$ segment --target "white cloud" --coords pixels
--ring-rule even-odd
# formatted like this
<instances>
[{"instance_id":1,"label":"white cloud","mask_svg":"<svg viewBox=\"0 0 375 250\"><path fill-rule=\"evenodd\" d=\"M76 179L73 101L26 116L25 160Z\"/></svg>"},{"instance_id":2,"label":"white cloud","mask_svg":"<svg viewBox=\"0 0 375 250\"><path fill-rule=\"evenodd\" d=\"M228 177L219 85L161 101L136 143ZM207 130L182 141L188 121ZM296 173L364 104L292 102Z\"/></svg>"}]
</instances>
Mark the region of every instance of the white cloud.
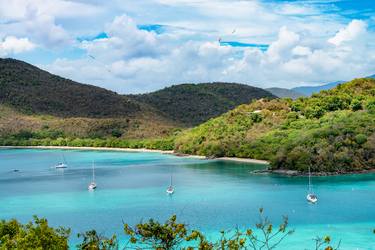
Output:
<instances>
[{"instance_id":1,"label":"white cloud","mask_svg":"<svg viewBox=\"0 0 375 250\"><path fill-rule=\"evenodd\" d=\"M366 33L367 24L363 21L359 20L352 20L348 26L342 29L333 37L327 41L337 46L339 46L347 42L351 42L360 39L364 40L364 37L363 37Z\"/></svg>"},{"instance_id":2,"label":"white cloud","mask_svg":"<svg viewBox=\"0 0 375 250\"><path fill-rule=\"evenodd\" d=\"M84 41L80 47L87 50L90 55L93 55L100 60L115 59L123 59L135 57L152 56L160 48L158 44L154 33L141 30L138 29L134 21L126 15L117 17L109 24L107 26L105 30L109 37L108 38L98 39L91 41Z\"/></svg>"},{"instance_id":3,"label":"white cloud","mask_svg":"<svg viewBox=\"0 0 375 250\"><path fill-rule=\"evenodd\" d=\"M171 84L184 82L233 81L247 83L263 87L268 86L290 87L296 85L349 79L375 72L375 56L374 35L363 20L349 20L338 13L328 13L324 8L335 4L324 5L321 1L313 1L207 0L114 0L101 1L81 0L16 0L12 1L0 0L0 37L20 37L36 44L46 51L50 51L49 57L56 57L53 63L42 66L55 73L83 82L94 84L121 92L143 92L157 89ZM221 46L217 41L220 36L223 41L236 41L244 43L269 44L269 49L265 52L257 48ZM137 24L160 24L164 27L162 33L150 32L139 29ZM75 37L93 37L104 31L109 37L78 42ZM55 51L70 51L57 58ZM72 50L79 51L78 55L70 55Z\"/></svg>"},{"instance_id":4,"label":"white cloud","mask_svg":"<svg viewBox=\"0 0 375 250\"><path fill-rule=\"evenodd\" d=\"M109 38L83 42L82 47L90 53L95 53L96 61L88 58L73 61L67 60L58 60L46 68L58 74L64 75L80 81L92 83L124 93L134 93L152 91L173 83L223 81L247 83L261 87L270 86L290 87L307 83L321 83L339 80L345 80L375 72L375 56L369 56L374 49L365 43L358 47L360 37L351 36L351 40L355 39L356 43L349 44L346 42L336 46L329 46L330 42L324 40L319 42L316 47L311 40L310 33L296 32L291 30L287 27L281 27L275 40L271 42L268 50L264 52L257 48L245 48L222 46L216 41L187 41L180 44L176 42L176 37L139 30L135 22L127 16L119 16L106 26ZM346 28L331 37L335 38L344 30L352 29L353 24L349 23ZM368 31L363 30L360 34L367 38Z\"/></svg>"},{"instance_id":5,"label":"white cloud","mask_svg":"<svg viewBox=\"0 0 375 250\"><path fill-rule=\"evenodd\" d=\"M17 38L13 36L7 36L2 42L0 39L0 56L2 57L20 53L23 52L29 51L35 48L37 46L31 42L30 42L28 38Z\"/></svg>"},{"instance_id":6,"label":"white cloud","mask_svg":"<svg viewBox=\"0 0 375 250\"><path fill-rule=\"evenodd\" d=\"M56 21L56 19L64 20L77 18L76 21L77 25L89 16L93 16L101 12L100 8L87 4L72 1L56 0L11 0L0 0L0 24L0 35L7 36L11 35L16 36L28 37L39 44L44 46L49 49L53 49L57 47L66 46L73 43L73 37L63 26ZM59 22L64 23L64 21Z\"/></svg>"}]
</instances>

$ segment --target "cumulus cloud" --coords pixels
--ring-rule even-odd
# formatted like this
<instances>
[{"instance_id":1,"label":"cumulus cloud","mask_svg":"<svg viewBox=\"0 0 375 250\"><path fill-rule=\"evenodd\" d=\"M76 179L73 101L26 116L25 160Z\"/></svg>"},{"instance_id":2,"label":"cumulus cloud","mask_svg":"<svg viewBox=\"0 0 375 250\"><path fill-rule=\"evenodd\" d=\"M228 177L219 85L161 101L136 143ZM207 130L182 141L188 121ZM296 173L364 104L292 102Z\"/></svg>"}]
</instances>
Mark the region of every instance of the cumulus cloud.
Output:
<instances>
[{"instance_id":1,"label":"cumulus cloud","mask_svg":"<svg viewBox=\"0 0 375 250\"><path fill-rule=\"evenodd\" d=\"M37 46L31 42L30 42L28 38L17 38L13 36L7 36L1 41L0 39L0 56L2 57L20 53L22 52L29 51L35 48Z\"/></svg>"},{"instance_id":2,"label":"cumulus cloud","mask_svg":"<svg viewBox=\"0 0 375 250\"><path fill-rule=\"evenodd\" d=\"M109 38L96 39L92 41L83 41L81 47L89 52L90 55L95 55L102 60L110 58L111 59L126 59L134 57L151 56L156 53L159 47L154 33L138 29L136 23L131 18L126 15L118 16L106 27L105 31Z\"/></svg>"},{"instance_id":3,"label":"cumulus cloud","mask_svg":"<svg viewBox=\"0 0 375 250\"><path fill-rule=\"evenodd\" d=\"M375 72L375 41L371 22L363 20L348 20L338 12L332 14L332 3L324 4L320 1L286 1L180 0L114 0L102 1L76 0L16 0L10 1L0 0L0 56L12 55L33 49L36 45L49 53L48 58L55 57L54 62L38 65L57 74L82 82L90 83L125 93L147 92L175 83L187 82L232 81L246 83L263 87L273 86L290 87L298 85L350 79L354 77L364 76ZM218 42L219 36L224 41L231 41L249 44L264 44L269 45L267 50L251 47L224 46ZM159 33L138 27L159 24L164 28ZM17 38L17 41L5 40L9 37ZM326 15L326 7L330 8L330 14ZM84 42L81 37L92 37ZM107 36L96 36L104 32ZM65 55L58 51L69 51Z\"/></svg>"},{"instance_id":4,"label":"cumulus cloud","mask_svg":"<svg viewBox=\"0 0 375 250\"><path fill-rule=\"evenodd\" d=\"M362 37L366 34L367 30L367 25L364 21L358 20L352 20L348 26L342 29L333 37L328 40L328 42L333 44L337 46L339 46L345 43L350 42L356 41L358 39L365 40L365 37Z\"/></svg>"},{"instance_id":5,"label":"cumulus cloud","mask_svg":"<svg viewBox=\"0 0 375 250\"><path fill-rule=\"evenodd\" d=\"M55 20L60 19L69 19L74 20L75 17L77 22L76 27L82 19L99 13L100 9L89 4L81 3L72 1L56 0L51 0L47 1L41 0L0 0L0 34L10 36L27 37L41 45L49 49L64 46L71 45L74 39L64 27Z\"/></svg>"},{"instance_id":6,"label":"cumulus cloud","mask_svg":"<svg viewBox=\"0 0 375 250\"><path fill-rule=\"evenodd\" d=\"M58 60L52 64L45 67L53 72L67 76L80 81L92 83L124 93L135 93L151 91L174 83L193 82L225 81L246 83L262 87L270 86L291 87L306 83L321 83L339 80L348 80L355 77L363 76L375 70L375 57L371 55L374 48L364 43L362 47L358 47L358 42L369 34L364 23L354 21L350 23L327 40L320 41L316 44L312 43L309 33L292 31L286 26L281 27L275 40L271 42L267 51L263 51L258 48L223 46L218 41L187 41L181 44L175 43L175 37L168 36L138 29L134 20L125 15L116 18L105 27L108 38L82 42L81 47L89 53L95 54L96 60L85 58L77 60ZM338 42L334 46L331 41Z\"/></svg>"}]
</instances>

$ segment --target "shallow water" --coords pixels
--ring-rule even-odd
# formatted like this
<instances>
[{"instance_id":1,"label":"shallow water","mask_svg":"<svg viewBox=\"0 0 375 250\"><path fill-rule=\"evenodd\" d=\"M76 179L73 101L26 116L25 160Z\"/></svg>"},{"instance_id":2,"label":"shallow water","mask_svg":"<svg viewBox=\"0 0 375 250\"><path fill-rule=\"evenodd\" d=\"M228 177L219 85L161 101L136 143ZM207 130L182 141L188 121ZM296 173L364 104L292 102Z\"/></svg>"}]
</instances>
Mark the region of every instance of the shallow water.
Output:
<instances>
[{"instance_id":1,"label":"shallow water","mask_svg":"<svg viewBox=\"0 0 375 250\"><path fill-rule=\"evenodd\" d=\"M151 217L165 221L172 213L177 215L179 220L203 231L213 238L217 237L220 230L237 227L253 227L257 221L259 208L264 207L266 213L273 222L279 223L282 215L288 215L291 228L297 231L277 249L314 249L312 237L330 235L336 242L341 239L341 249L375 249L375 235L372 231L375 227L375 174L328 177L313 177L314 189L320 199L317 205L311 205L306 202L307 177L285 177L270 175L251 175L250 170L262 168L260 165L176 157L177 156L154 153L143 153L104 151L11 149L1 149L0 154L0 219L16 218L24 222L29 221L34 214L47 218L53 226L61 225L73 228L73 234L94 228L102 234L122 233L122 221L133 224ZM87 191L87 186L91 180L91 163L94 159L98 189L94 192ZM64 170L50 168L62 159L63 153L70 168ZM169 183L171 172L176 192L171 198L165 191ZM75 244L76 240L73 236L71 244ZM12 171L19 168L19 172Z\"/></svg>"}]
</instances>

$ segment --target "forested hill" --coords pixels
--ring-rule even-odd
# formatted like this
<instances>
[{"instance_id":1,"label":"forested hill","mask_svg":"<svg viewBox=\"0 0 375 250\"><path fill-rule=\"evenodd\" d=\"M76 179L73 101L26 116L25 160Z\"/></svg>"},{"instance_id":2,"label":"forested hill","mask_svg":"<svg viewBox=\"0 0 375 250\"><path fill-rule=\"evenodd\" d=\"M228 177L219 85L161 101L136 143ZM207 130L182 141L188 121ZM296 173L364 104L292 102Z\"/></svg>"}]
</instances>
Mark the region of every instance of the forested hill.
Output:
<instances>
[{"instance_id":1,"label":"forested hill","mask_svg":"<svg viewBox=\"0 0 375 250\"><path fill-rule=\"evenodd\" d=\"M163 112L169 118L187 125L196 125L206 121L211 118L218 116L232 109L241 104L248 103L255 99L268 98L269 100L277 97L265 90L247 85L234 83L214 82L216 83L186 84L175 85L152 93L129 96L141 102L144 102L153 107Z\"/></svg>"},{"instance_id":2,"label":"forested hill","mask_svg":"<svg viewBox=\"0 0 375 250\"><path fill-rule=\"evenodd\" d=\"M348 83L342 84L331 90L323 91L308 98L300 98L294 101L289 99L259 100L247 105L241 105L235 109L183 133L176 140L176 150L184 153L211 156L229 156L244 157L269 160L273 169L288 169L306 171L309 165L314 172L333 172L337 173L375 169L375 79L364 78L366 79L356 79Z\"/></svg>"},{"instance_id":3,"label":"forested hill","mask_svg":"<svg viewBox=\"0 0 375 250\"><path fill-rule=\"evenodd\" d=\"M63 117L122 117L133 116L137 113L142 111L142 107L138 102L108 90L90 85L82 84L51 74L25 62L12 59L0 59L0 104L6 104L24 112L39 114L48 114Z\"/></svg>"},{"instance_id":4,"label":"forested hill","mask_svg":"<svg viewBox=\"0 0 375 250\"><path fill-rule=\"evenodd\" d=\"M167 120L183 126L195 125L226 112L240 104L249 103L254 99L265 98L276 98L272 94L262 89L241 84L227 83L183 84L170 87L149 94L133 95L120 95L114 92L94 86L78 83L49 73L25 62L13 59L0 59L0 104L5 104L27 114L44 114L60 117L112 118L142 116L152 113Z\"/></svg>"}]
</instances>

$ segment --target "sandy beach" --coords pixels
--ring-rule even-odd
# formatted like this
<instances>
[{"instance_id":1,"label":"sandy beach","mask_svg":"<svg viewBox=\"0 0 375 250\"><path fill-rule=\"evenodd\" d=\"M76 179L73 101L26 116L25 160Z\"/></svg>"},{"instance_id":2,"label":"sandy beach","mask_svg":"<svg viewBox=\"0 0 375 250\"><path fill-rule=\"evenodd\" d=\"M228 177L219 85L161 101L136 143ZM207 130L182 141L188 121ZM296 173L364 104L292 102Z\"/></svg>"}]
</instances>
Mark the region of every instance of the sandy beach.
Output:
<instances>
[{"instance_id":1,"label":"sandy beach","mask_svg":"<svg viewBox=\"0 0 375 250\"><path fill-rule=\"evenodd\" d=\"M108 151L112 151L135 152L150 152L175 155L179 157L185 157L201 159L208 159L204 156L194 155L183 154L177 153L171 150L167 151L150 149L142 148L138 149L128 148L121 148L99 147L82 147L60 146L0 146L0 149L53 149L76 150L89 150ZM220 157L218 158L213 158L213 160L217 160L232 161L245 163L260 164L268 165L269 162L262 160L252 159L248 158L226 157Z\"/></svg>"}]
</instances>

